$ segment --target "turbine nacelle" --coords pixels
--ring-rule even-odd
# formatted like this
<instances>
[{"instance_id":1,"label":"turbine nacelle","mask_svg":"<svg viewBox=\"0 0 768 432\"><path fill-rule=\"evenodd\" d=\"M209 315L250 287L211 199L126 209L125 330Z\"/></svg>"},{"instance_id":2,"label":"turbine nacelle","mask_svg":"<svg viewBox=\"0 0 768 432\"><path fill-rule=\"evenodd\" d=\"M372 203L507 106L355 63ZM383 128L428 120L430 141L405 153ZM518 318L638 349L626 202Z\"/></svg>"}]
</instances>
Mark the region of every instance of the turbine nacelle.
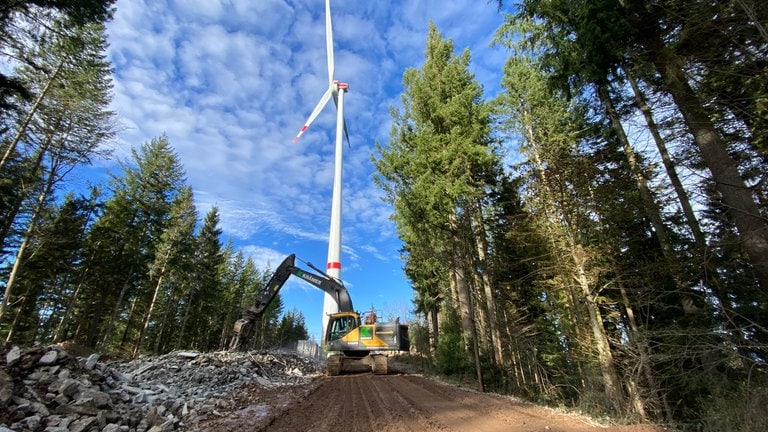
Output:
<instances>
[{"instance_id":1,"label":"turbine nacelle","mask_svg":"<svg viewBox=\"0 0 768 432\"><path fill-rule=\"evenodd\" d=\"M348 91L349 85L346 83L342 83L335 79L332 83L333 90L334 92L338 92L339 90Z\"/></svg>"}]
</instances>

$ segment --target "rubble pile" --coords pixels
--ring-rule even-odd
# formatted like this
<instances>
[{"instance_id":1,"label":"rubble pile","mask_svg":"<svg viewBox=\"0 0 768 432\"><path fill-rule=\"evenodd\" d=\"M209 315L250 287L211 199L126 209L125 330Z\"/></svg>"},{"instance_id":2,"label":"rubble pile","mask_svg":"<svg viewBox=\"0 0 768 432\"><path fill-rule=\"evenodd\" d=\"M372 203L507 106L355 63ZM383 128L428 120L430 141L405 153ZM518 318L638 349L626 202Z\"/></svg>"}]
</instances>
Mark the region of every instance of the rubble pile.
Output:
<instances>
[{"instance_id":1,"label":"rubble pile","mask_svg":"<svg viewBox=\"0 0 768 432\"><path fill-rule=\"evenodd\" d=\"M203 420L221 415L222 411L233 409L237 389L250 384L266 388L306 384L321 373L322 365L316 360L289 353L227 352L202 353L187 351L178 351L160 356L148 356L129 361L101 361L97 354L78 358L55 344L47 347L12 348L3 352L0 358L0 432L46 431L103 432L157 432L183 430Z\"/></svg>"}]
</instances>

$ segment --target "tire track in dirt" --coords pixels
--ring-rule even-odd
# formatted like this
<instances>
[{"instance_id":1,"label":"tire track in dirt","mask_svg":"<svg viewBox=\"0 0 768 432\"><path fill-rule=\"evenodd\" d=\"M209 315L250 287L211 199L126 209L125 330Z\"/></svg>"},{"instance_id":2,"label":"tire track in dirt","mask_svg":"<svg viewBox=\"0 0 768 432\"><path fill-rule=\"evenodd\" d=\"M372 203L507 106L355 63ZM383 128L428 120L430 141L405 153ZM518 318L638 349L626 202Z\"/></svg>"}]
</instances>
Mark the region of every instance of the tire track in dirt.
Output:
<instances>
[{"instance_id":1,"label":"tire track in dirt","mask_svg":"<svg viewBox=\"0 0 768 432\"><path fill-rule=\"evenodd\" d=\"M566 432L655 432L663 429L647 425L615 427L604 427L589 424L585 418L557 413L553 410L523 403L507 397L470 391L412 375L397 375L381 376L369 374L324 377L315 391L294 404L263 429L270 432L306 430L319 431L380 431L384 432L423 431L434 432L443 431Z\"/></svg>"},{"instance_id":2,"label":"tire track in dirt","mask_svg":"<svg viewBox=\"0 0 768 432\"><path fill-rule=\"evenodd\" d=\"M238 409L217 419L200 423L189 429L198 432L214 430L260 431L275 432L318 431L435 432L474 431L535 432L663 432L662 428L650 425L613 426L607 427L592 424L584 417L560 413L551 409L522 402L513 398L468 390L434 381L417 375L376 375L367 373L320 378L306 386L243 389Z\"/></svg>"}]
</instances>

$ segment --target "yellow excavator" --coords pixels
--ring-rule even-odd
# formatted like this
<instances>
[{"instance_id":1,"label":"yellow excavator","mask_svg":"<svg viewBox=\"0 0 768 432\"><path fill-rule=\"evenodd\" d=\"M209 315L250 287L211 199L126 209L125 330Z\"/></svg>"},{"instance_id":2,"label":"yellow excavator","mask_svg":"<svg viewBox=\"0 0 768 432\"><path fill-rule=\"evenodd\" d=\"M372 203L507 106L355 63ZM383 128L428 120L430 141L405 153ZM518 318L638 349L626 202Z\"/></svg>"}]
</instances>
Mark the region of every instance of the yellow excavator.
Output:
<instances>
[{"instance_id":1,"label":"yellow excavator","mask_svg":"<svg viewBox=\"0 0 768 432\"><path fill-rule=\"evenodd\" d=\"M308 263L311 268L321 274L304 271L295 265L295 254L291 254L282 262L264 288L257 292L254 305L248 307L242 318L235 323L229 350L236 351L250 339L254 324L258 320L290 276L294 275L327 293L337 302L339 312L330 314L323 343L324 350L329 353L326 360L327 375L334 376L347 371L358 370L363 366L370 369L374 374L388 374L388 353L396 351L408 351L410 347L407 324L401 324L398 318L390 322L379 322L376 312L372 310L362 317L353 308L350 296L343 284Z\"/></svg>"}]
</instances>

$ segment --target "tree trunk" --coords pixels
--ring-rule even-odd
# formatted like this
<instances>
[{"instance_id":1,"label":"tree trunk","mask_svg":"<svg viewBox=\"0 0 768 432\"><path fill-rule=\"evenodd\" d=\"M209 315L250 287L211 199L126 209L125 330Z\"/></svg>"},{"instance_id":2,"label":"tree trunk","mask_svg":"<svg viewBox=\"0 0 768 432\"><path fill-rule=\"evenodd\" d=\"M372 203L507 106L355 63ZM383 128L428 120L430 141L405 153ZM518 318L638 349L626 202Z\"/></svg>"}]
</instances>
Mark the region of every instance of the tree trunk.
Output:
<instances>
[{"instance_id":1,"label":"tree trunk","mask_svg":"<svg viewBox=\"0 0 768 432\"><path fill-rule=\"evenodd\" d=\"M609 341L603 323L602 316L591 289L585 270L586 253L580 245L572 244L571 256L574 266L576 282L581 289L585 305L588 311L590 327L594 338L594 343L598 353L598 358L603 378L606 395L613 406L614 412L619 413L625 412L624 399Z\"/></svg>"},{"instance_id":2,"label":"tree trunk","mask_svg":"<svg viewBox=\"0 0 768 432\"><path fill-rule=\"evenodd\" d=\"M78 296L83 284L82 280L78 284L74 291L66 303L63 314L56 327L54 334L53 343L57 343L62 341L65 335L64 331L65 325L68 322L72 309L76 303Z\"/></svg>"},{"instance_id":3,"label":"tree trunk","mask_svg":"<svg viewBox=\"0 0 768 432\"><path fill-rule=\"evenodd\" d=\"M642 42L652 62L661 76L692 134L706 164L711 172L716 189L721 195L738 231L740 241L754 269L758 282L764 293L768 288L768 228L760 214L751 192L741 176L736 163L730 156L718 132L700 101L688 82L682 68L682 60L673 53L653 30L649 30Z\"/></svg>"},{"instance_id":4,"label":"tree trunk","mask_svg":"<svg viewBox=\"0 0 768 432\"><path fill-rule=\"evenodd\" d=\"M16 147L26 133L27 128L40 106L51 86L64 64L64 60L61 60L51 75L45 86L37 98L22 122L19 126L16 134L13 139L8 145L8 147L0 160L0 171L1 173L9 161Z\"/></svg>"},{"instance_id":5,"label":"tree trunk","mask_svg":"<svg viewBox=\"0 0 768 432\"><path fill-rule=\"evenodd\" d=\"M20 321L27 311L25 310L28 306L27 304L29 300L30 291L30 287L28 287L25 293L21 295L19 299L16 303L18 304L18 309L11 324L5 340L7 346L11 342L17 332ZM18 342L32 345L31 344L35 341L33 339L25 341L18 341Z\"/></svg>"},{"instance_id":6,"label":"tree trunk","mask_svg":"<svg viewBox=\"0 0 768 432\"><path fill-rule=\"evenodd\" d=\"M39 217L46 199L51 191L55 179L52 172L38 197L22 242L17 252L11 272L6 283L5 290L2 301L0 304L0 322L5 313L15 282L24 260L24 255L31 239ZM43 154L42 148L39 155ZM42 157L41 155L38 160ZM53 166L51 169L54 170Z\"/></svg>"},{"instance_id":7,"label":"tree trunk","mask_svg":"<svg viewBox=\"0 0 768 432\"><path fill-rule=\"evenodd\" d=\"M488 255L488 246L484 223L483 222L481 205L478 204L473 210L474 222L474 235L481 272L481 281L484 291L485 305L488 323L488 329L490 333L492 353L496 364L500 366L504 365L504 360L501 337L498 323L496 303L491 280Z\"/></svg>"},{"instance_id":8,"label":"tree trunk","mask_svg":"<svg viewBox=\"0 0 768 432\"><path fill-rule=\"evenodd\" d=\"M639 358L636 362L637 366L638 372L643 374L647 383L650 401L650 404L642 404L649 405L653 411L655 420L671 420L666 417L671 411L669 406L665 403L662 390L656 382L656 378L648 363L650 356L650 349L646 341L642 336L638 325L625 288L623 282L619 279L618 284L626 316L630 326L630 340L635 346L638 352ZM638 411L645 421L645 410Z\"/></svg>"},{"instance_id":9,"label":"tree trunk","mask_svg":"<svg viewBox=\"0 0 768 432\"><path fill-rule=\"evenodd\" d=\"M706 240L681 180L677 174L674 162L659 131L658 127L654 120L651 109L648 105L638 84L631 71L625 70L626 75L634 93L636 103L644 117L662 160L667 175L672 185L682 209L688 226L691 230L698 250L706 250Z\"/></svg>"},{"instance_id":10,"label":"tree trunk","mask_svg":"<svg viewBox=\"0 0 768 432\"><path fill-rule=\"evenodd\" d=\"M607 89L604 85L599 85L598 90L599 96L605 107L612 124L615 133L621 144L629 165L631 171L635 179L640 197L643 203L643 209L645 214L649 219L654 229L655 235L659 242L664 256L666 260L669 264L676 262L673 249L668 237L666 228L660 215L658 206L648 186L645 173L638 160L637 156L629 142L618 114L615 109Z\"/></svg>"},{"instance_id":11,"label":"tree trunk","mask_svg":"<svg viewBox=\"0 0 768 432\"><path fill-rule=\"evenodd\" d=\"M451 218L451 231L453 234L453 262L452 281L455 286L455 290L458 302L460 318L462 326L463 338L465 342L465 347L473 354L476 368L479 391L484 391L483 377L477 340L477 330L475 325L472 301L464 270L464 261L459 253L461 241L458 234L457 220L454 213Z\"/></svg>"},{"instance_id":12,"label":"tree trunk","mask_svg":"<svg viewBox=\"0 0 768 432\"><path fill-rule=\"evenodd\" d=\"M438 309L436 305L433 305L428 312L430 353L430 358L435 358L437 352L439 337L439 330Z\"/></svg>"},{"instance_id":13,"label":"tree trunk","mask_svg":"<svg viewBox=\"0 0 768 432\"><path fill-rule=\"evenodd\" d=\"M20 210L26 196L26 192L25 190L27 187L23 185L22 188L21 193L15 197L12 205L4 215L4 221L3 225L0 229L0 250L5 250L6 246L6 239L11 231L14 221Z\"/></svg>"},{"instance_id":14,"label":"tree trunk","mask_svg":"<svg viewBox=\"0 0 768 432\"><path fill-rule=\"evenodd\" d=\"M64 331L65 325L68 321L75 304L78 298L80 291L84 284L86 276L89 270L89 267L85 267L82 272L79 278L79 281L75 290L67 301L65 306L64 311L55 331L55 334L52 342L57 343L62 341L65 335ZM95 253L94 251L87 261L92 261ZM83 230L87 230L87 222L83 228Z\"/></svg>"},{"instance_id":15,"label":"tree trunk","mask_svg":"<svg viewBox=\"0 0 768 432\"><path fill-rule=\"evenodd\" d=\"M667 149L664 141L653 118L651 110L647 103L639 86L633 75L630 71L625 71L634 93L636 102L644 116L665 167L666 172L674 188L688 225L694 238L696 249L702 264L703 272L702 278L713 291L719 300L718 306L732 329L735 330L734 334L743 334L732 321L731 313L727 307L730 302L728 295L724 290L718 269L707 256L708 252L707 241L691 205L688 195L679 177L676 172L675 165Z\"/></svg>"},{"instance_id":16,"label":"tree trunk","mask_svg":"<svg viewBox=\"0 0 768 432\"><path fill-rule=\"evenodd\" d=\"M189 295L185 304L184 314L180 326L180 330L176 345L178 349L183 347L183 342L186 331L186 327L189 315L191 309L191 305L194 293L194 286L190 288Z\"/></svg>"},{"instance_id":17,"label":"tree trunk","mask_svg":"<svg viewBox=\"0 0 768 432\"><path fill-rule=\"evenodd\" d=\"M134 358L139 351L148 328L150 320L156 304L157 300L162 284L164 276L165 268L165 264L170 253L169 252L163 265L160 272L153 295L152 299L149 305L149 309L145 315L140 333L133 352Z\"/></svg>"},{"instance_id":18,"label":"tree trunk","mask_svg":"<svg viewBox=\"0 0 768 432\"><path fill-rule=\"evenodd\" d=\"M121 351L127 350L129 336L133 319L137 312L138 296L133 296L130 301L130 307L128 311L127 317L125 319L125 324L118 346Z\"/></svg>"},{"instance_id":19,"label":"tree trunk","mask_svg":"<svg viewBox=\"0 0 768 432\"><path fill-rule=\"evenodd\" d=\"M124 297L128 290L133 271L131 271L129 275L123 284L116 303L115 304L111 315L102 339L98 347L98 350L103 352L106 348L110 341L113 327L122 306L122 302Z\"/></svg>"},{"instance_id":20,"label":"tree trunk","mask_svg":"<svg viewBox=\"0 0 768 432\"><path fill-rule=\"evenodd\" d=\"M743 0L734 0L745 12L746 15L750 18L750 22L755 25L763 39L768 43L768 31L764 25L763 26L761 22L757 15L754 11L751 6L747 5Z\"/></svg>"}]
</instances>

